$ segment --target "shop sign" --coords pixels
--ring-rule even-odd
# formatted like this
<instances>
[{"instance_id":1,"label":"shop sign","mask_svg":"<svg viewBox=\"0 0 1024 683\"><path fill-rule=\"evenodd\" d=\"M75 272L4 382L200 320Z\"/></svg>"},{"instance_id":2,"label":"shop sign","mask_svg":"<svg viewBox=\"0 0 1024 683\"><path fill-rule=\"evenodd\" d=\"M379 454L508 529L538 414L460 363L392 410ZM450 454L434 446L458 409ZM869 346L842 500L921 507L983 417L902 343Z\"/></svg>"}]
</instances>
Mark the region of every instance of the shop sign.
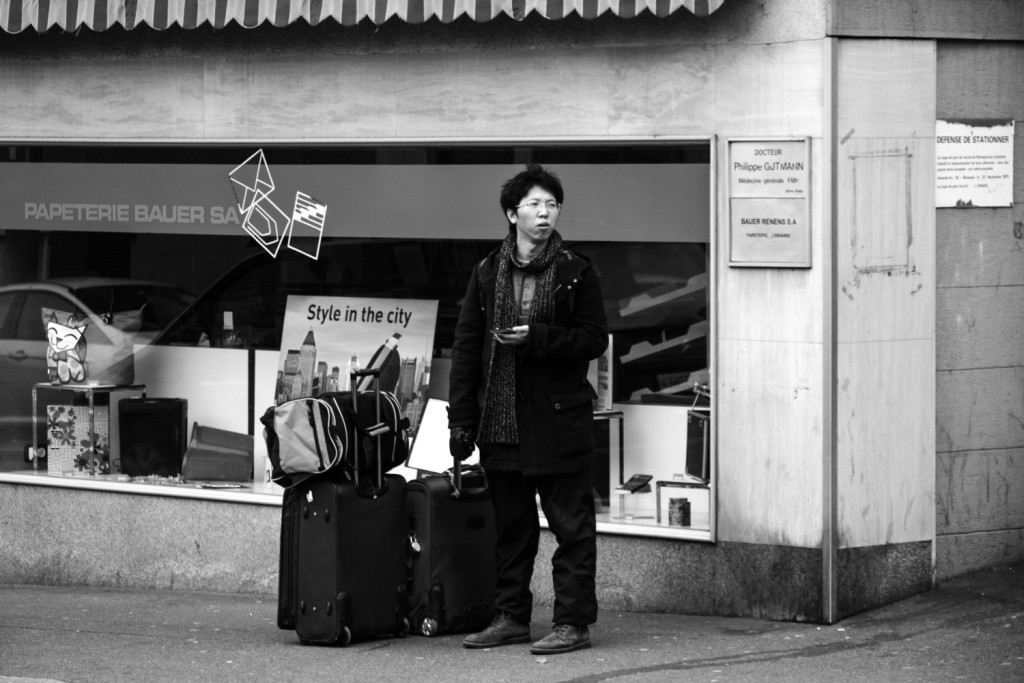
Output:
<instances>
[{"instance_id":1,"label":"shop sign","mask_svg":"<svg viewBox=\"0 0 1024 683\"><path fill-rule=\"evenodd\" d=\"M1014 120L937 120L936 125L936 208L959 207L1012 207Z\"/></svg>"},{"instance_id":2,"label":"shop sign","mask_svg":"<svg viewBox=\"0 0 1024 683\"><path fill-rule=\"evenodd\" d=\"M807 268L811 267L809 204L809 143L807 139L783 139L779 140L731 140L728 144L728 168L729 186L728 209L729 241L729 264L734 267L776 267Z\"/></svg>"},{"instance_id":3,"label":"shop sign","mask_svg":"<svg viewBox=\"0 0 1024 683\"><path fill-rule=\"evenodd\" d=\"M414 437L428 396L430 369L439 302L435 300L399 299L289 295L287 299L274 397L276 405L288 400L331 392L352 390L351 373L358 370L376 369L380 390L393 393L410 422L409 435ZM232 334L245 337L251 331L233 325ZM358 384L358 390L369 390L369 377Z\"/></svg>"},{"instance_id":4,"label":"shop sign","mask_svg":"<svg viewBox=\"0 0 1024 683\"><path fill-rule=\"evenodd\" d=\"M505 228L496 188L522 168L509 164L278 164L269 152L239 158L242 164L102 163L28 163L0 161L0 230L71 231L208 235L233 235L256 242L271 255L287 247L315 259L322 239L342 237L373 237L457 239L499 239ZM558 164L556 172L573 187L561 214L560 232L567 241L708 242L710 221L710 166L706 163L592 164Z\"/></svg>"}]
</instances>

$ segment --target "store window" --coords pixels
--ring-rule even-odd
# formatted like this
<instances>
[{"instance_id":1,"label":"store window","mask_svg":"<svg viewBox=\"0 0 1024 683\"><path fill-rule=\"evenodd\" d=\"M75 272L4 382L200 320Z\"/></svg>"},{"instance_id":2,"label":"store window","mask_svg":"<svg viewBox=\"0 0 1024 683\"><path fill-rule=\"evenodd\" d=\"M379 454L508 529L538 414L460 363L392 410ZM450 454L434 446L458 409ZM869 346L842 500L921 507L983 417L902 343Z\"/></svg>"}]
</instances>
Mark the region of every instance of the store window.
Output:
<instances>
[{"instance_id":1,"label":"store window","mask_svg":"<svg viewBox=\"0 0 1024 683\"><path fill-rule=\"evenodd\" d=\"M9 160L0 165L0 261L6 265L0 288L0 472L42 477L280 494L280 488L267 481L259 416L291 392L345 388L347 370L369 358L329 358L326 351L338 335L323 328L299 343L290 335L312 333L318 316L372 317L374 309L423 310L425 342L406 349L406 399L415 432L426 412L420 399L444 401L454 326L472 267L499 243L507 227L498 205L499 185L529 161L543 163L561 176L567 192L559 228L568 244L592 260L601 280L611 332L609 352L593 364L599 451L594 473L600 523L609 530L709 538L713 524L710 376L710 144L705 140L653 144L437 146L309 148L10 147ZM230 174L254 159L273 177L269 208L247 224L239 205L247 201ZM180 451L196 444L197 435L222 444L226 460L183 472ZM291 215L294 201L320 217L284 238L268 238L277 217ZM85 343L54 351L51 336L80 334ZM300 371L303 347L319 343L320 361ZM296 323L297 301L323 311ZM413 439L413 452L430 447Z\"/></svg>"}]
</instances>

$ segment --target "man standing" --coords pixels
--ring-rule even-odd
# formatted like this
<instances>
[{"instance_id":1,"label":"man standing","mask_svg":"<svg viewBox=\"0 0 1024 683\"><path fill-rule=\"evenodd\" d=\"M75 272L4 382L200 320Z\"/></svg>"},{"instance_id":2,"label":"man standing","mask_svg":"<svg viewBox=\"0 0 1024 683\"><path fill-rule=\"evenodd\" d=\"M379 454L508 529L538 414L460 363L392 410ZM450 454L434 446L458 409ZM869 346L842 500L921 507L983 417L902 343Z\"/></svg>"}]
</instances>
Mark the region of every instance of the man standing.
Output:
<instances>
[{"instance_id":1,"label":"man standing","mask_svg":"<svg viewBox=\"0 0 1024 683\"><path fill-rule=\"evenodd\" d=\"M478 443L495 511L497 539L496 615L490 627L462 642L469 649L529 642L533 599L530 586L540 535L536 498L558 543L551 560L555 598L553 632L531 646L534 654L562 653L590 647L589 625L596 621L596 519L590 472L593 454L593 390L586 379L588 363L607 348L608 328L602 295L595 271L586 258L565 248L556 227L565 195L558 177L535 163L503 184L499 202L510 227L502 245L474 267L455 332L450 380L449 419L451 454L464 460Z\"/></svg>"}]
</instances>

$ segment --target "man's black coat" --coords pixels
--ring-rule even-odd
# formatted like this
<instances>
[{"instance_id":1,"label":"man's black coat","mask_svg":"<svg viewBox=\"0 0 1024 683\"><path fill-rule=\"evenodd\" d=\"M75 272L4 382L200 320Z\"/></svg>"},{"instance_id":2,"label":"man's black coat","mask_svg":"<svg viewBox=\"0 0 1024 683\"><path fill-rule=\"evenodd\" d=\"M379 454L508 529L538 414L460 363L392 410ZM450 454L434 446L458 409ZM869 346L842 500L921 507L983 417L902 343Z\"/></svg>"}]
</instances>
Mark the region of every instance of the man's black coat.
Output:
<instances>
[{"instance_id":1,"label":"man's black coat","mask_svg":"<svg viewBox=\"0 0 1024 683\"><path fill-rule=\"evenodd\" d=\"M593 389L587 381L588 362L603 353L608 343L608 326L600 285L590 261L578 254L568 251L571 257L557 265L554 319L549 323L531 322L527 345L516 347L516 410L520 443L514 447L492 444L480 444L483 467L499 471L519 471L526 476L583 471L591 466L593 447ZM474 267L455 331L449 392L449 427L478 427L483 404L487 370L492 346L496 280L499 254L497 249Z\"/></svg>"}]
</instances>

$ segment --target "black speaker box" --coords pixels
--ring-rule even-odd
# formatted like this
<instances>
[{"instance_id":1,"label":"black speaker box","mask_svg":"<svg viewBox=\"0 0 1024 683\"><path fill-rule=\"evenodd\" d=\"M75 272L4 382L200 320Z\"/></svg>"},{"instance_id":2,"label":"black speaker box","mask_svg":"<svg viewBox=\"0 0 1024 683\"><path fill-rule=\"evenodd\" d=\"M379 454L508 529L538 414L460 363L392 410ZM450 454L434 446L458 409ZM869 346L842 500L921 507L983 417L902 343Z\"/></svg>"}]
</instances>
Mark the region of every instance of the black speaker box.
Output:
<instances>
[{"instance_id":1,"label":"black speaker box","mask_svg":"<svg viewBox=\"0 0 1024 683\"><path fill-rule=\"evenodd\" d=\"M187 400L175 398L127 398L119 401L120 472L132 476L158 475L170 477L180 475L188 438L187 425Z\"/></svg>"},{"instance_id":2,"label":"black speaker box","mask_svg":"<svg viewBox=\"0 0 1024 683\"><path fill-rule=\"evenodd\" d=\"M685 463L685 472L705 483L710 482L710 410L696 408L687 411L687 441Z\"/></svg>"}]
</instances>

